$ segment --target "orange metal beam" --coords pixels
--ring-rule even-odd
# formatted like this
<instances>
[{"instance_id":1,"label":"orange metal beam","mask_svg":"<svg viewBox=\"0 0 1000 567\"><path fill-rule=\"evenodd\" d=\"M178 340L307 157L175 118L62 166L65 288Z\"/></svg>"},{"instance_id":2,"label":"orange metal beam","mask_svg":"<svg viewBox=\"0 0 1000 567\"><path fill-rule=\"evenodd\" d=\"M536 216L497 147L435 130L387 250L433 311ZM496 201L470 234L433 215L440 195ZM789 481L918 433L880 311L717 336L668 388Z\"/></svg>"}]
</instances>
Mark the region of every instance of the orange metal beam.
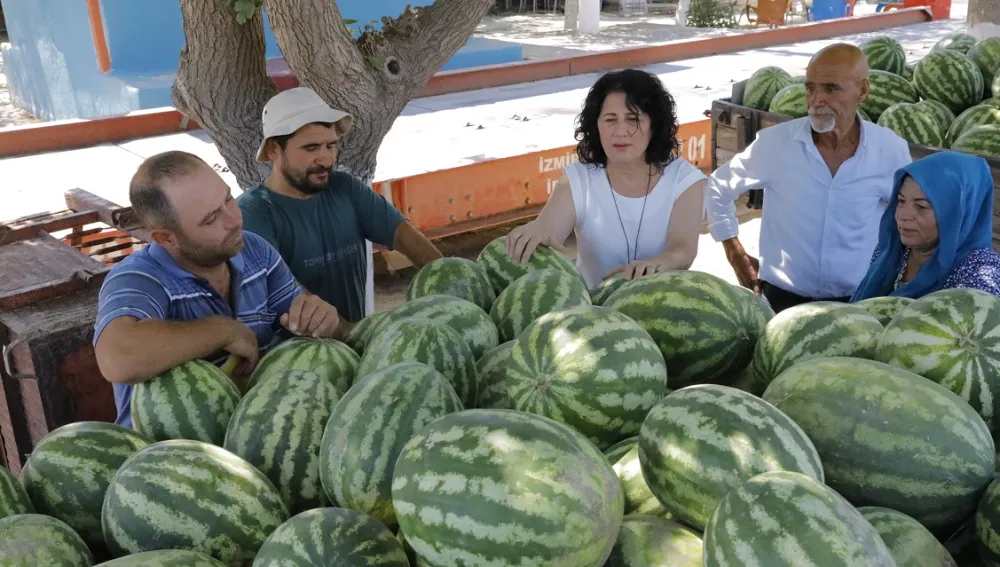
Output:
<instances>
[{"instance_id":1,"label":"orange metal beam","mask_svg":"<svg viewBox=\"0 0 1000 567\"><path fill-rule=\"evenodd\" d=\"M86 0L87 5L88 17L91 29L93 42L96 54L98 68L102 74L111 71L111 62L108 45L104 28L103 18L100 4L100 0Z\"/></svg>"},{"instance_id":2,"label":"orange metal beam","mask_svg":"<svg viewBox=\"0 0 1000 567\"><path fill-rule=\"evenodd\" d=\"M432 78L418 95L422 97L507 85L612 69L708 56L716 54L794 43L806 40L852 34L924 22L931 20L931 11L925 8L913 8L866 16L844 18L731 36L683 41L664 45L615 51L554 60L522 62L441 73ZM0 130L0 158L93 146L106 143L116 143L143 137L169 134L200 128L195 122L186 120L175 108L161 108L105 118L36 124ZM98 0L87 0L100 64L111 69ZM293 78L281 73L279 82L285 89L298 84Z\"/></svg>"}]
</instances>

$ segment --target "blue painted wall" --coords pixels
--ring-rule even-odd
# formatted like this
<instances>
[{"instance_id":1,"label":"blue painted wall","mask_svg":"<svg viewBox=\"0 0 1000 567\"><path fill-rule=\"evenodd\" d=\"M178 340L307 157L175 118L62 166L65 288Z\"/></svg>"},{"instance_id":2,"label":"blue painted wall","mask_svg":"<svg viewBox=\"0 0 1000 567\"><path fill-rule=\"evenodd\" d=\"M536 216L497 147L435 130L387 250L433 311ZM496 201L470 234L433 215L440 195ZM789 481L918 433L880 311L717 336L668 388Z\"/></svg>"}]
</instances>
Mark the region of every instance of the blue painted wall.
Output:
<instances>
[{"instance_id":1,"label":"blue painted wall","mask_svg":"<svg viewBox=\"0 0 1000 567\"><path fill-rule=\"evenodd\" d=\"M113 70L104 76L98 71L85 3L81 0L2 0L11 45L3 53L9 87L15 104L44 119L92 118L163 106L171 106L170 91L184 39L178 0L101 0L105 29ZM443 67L449 70L520 60L522 55L520 46L474 39ZM372 19L377 22L382 16L398 16L407 4L418 6L431 4L434 0L337 0L344 18L359 20L352 27L359 28ZM281 57L280 49L265 19L265 38L268 58Z\"/></svg>"}]
</instances>

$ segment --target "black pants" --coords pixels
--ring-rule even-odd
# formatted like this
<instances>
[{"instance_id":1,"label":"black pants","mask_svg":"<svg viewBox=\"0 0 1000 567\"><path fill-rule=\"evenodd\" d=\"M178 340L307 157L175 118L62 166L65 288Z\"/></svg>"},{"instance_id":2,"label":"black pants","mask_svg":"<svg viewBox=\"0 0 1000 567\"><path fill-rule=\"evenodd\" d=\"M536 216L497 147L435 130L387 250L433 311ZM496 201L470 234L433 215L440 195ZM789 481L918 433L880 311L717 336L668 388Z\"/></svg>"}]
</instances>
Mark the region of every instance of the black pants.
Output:
<instances>
[{"instance_id":1,"label":"black pants","mask_svg":"<svg viewBox=\"0 0 1000 567\"><path fill-rule=\"evenodd\" d=\"M846 303L850 302L850 297L832 298L808 298L779 288L767 282L762 282L761 287L762 293L767 299L776 314L786 309L802 304L819 301L830 301Z\"/></svg>"}]
</instances>

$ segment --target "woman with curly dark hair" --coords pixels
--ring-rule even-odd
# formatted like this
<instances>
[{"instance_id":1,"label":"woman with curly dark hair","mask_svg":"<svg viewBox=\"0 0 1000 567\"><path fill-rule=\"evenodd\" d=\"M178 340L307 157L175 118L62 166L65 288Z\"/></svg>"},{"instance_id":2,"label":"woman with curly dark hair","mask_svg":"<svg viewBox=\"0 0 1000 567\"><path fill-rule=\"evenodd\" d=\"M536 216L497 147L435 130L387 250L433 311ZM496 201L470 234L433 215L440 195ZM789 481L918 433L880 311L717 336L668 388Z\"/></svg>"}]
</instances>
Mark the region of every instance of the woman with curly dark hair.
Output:
<instances>
[{"instance_id":1,"label":"woman with curly dark hair","mask_svg":"<svg viewBox=\"0 0 1000 567\"><path fill-rule=\"evenodd\" d=\"M700 225L703 218L706 175L679 156L678 129L674 100L656 76L640 70L629 69L604 74L590 90L581 113L577 118L578 162L566 167L543 210L535 220L512 231L507 240L507 254L516 262L526 262L538 245L561 248L571 232L575 232L578 250L577 263L590 289L597 287L603 279L621 271L627 279L670 270L688 270L696 256Z\"/></svg>"}]
</instances>

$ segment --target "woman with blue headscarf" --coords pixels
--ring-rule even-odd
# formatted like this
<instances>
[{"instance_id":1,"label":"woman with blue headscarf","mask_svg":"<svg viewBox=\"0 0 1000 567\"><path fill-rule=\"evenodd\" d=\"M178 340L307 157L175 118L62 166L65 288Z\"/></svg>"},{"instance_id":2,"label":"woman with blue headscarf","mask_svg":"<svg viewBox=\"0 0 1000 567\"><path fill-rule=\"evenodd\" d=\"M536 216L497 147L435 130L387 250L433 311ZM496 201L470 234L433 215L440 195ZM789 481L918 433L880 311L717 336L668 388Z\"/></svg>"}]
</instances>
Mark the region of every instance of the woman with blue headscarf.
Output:
<instances>
[{"instance_id":1,"label":"woman with blue headscarf","mask_svg":"<svg viewBox=\"0 0 1000 567\"><path fill-rule=\"evenodd\" d=\"M871 266L852 298L852 302L889 295L916 299L939 290L951 288L975 288L1000 297L1000 257L992 248L993 195L994 187L990 167L983 158L945 150L913 162L897 171L889 205L881 219L878 245Z\"/></svg>"}]
</instances>

